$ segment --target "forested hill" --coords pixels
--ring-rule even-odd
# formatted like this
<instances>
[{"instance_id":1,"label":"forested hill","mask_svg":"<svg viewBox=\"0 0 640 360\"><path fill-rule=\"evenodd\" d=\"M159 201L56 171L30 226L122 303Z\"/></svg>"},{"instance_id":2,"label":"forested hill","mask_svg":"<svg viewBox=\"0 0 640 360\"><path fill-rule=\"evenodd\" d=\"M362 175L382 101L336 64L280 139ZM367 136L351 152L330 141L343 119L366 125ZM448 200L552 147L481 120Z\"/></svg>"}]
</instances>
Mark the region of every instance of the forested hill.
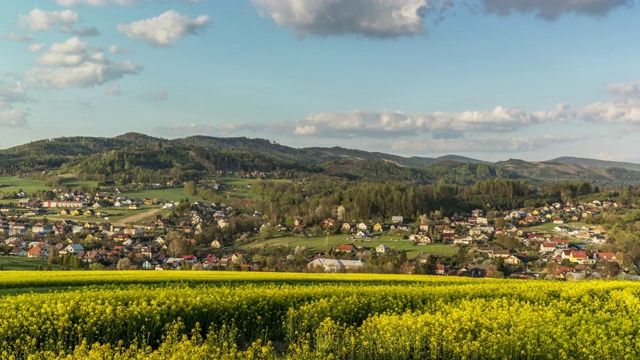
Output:
<instances>
[{"instance_id":1,"label":"forested hill","mask_svg":"<svg viewBox=\"0 0 640 360\"><path fill-rule=\"evenodd\" d=\"M383 153L334 147L293 148L264 139L251 139L243 137L225 138L198 136L169 140L136 133L128 133L113 138L93 137L66 137L36 141L0 151L0 175L32 174L45 172L74 173L83 178L117 183L138 182L161 182L167 180L200 180L213 173L264 172L271 176L285 178L314 176L372 182L393 181L426 184L440 182L466 185L489 179L521 179L533 185L558 182L589 181L595 185L612 187L636 185L640 182L640 165L586 159L560 158L545 162L528 162L520 160L511 160L495 163L453 155L438 157L405 157Z\"/></svg>"}]
</instances>

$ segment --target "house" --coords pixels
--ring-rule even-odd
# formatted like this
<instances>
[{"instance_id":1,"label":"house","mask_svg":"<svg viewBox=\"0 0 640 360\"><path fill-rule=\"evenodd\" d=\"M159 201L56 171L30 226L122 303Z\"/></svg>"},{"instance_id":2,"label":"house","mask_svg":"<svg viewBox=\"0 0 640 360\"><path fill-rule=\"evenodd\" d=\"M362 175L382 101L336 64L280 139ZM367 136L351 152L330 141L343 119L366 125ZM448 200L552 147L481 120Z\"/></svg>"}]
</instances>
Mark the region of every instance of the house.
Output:
<instances>
[{"instance_id":1,"label":"house","mask_svg":"<svg viewBox=\"0 0 640 360\"><path fill-rule=\"evenodd\" d=\"M358 230L365 231L369 230L368 229L367 225L364 223L359 223L357 226Z\"/></svg>"},{"instance_id":2,"label":"house","mask_svg":"<svg viewBox=\"0 0 640 360\"><path fill-rule=\"evenodd\" d=\"M445 275L446 273L446 268L444 264L436 264L436 274L441 275Z\"/></svg>"},{"instance_id":3,"label":"house","mask_svg":"<svg viewBox=\"0 0 640 360\"><path fill-rule=\"evenodd\" d=\"M351 253L356 251L357 249L357 247L355 245L351 244L342 244L338 246L335 249L336 252Z\"/></svg>"},{"instance_id":4,"label":"house","mask_svg":"<svg viewBox=\"0 0 640 360\"><path fill-rule=\"evenodd\" d=\"M572 262L581 263L589 259L585 251L571 251L570 254L569 260Z\"/></svg>"},{"instance_id":5,"label":"house","mask_svg":"<svg viewBox=\"0 0 640 360\"><path fill-rule=\"evenodd\" d=\"M308 264L308 269L315 269L322 268L326 272L336 272L343 271L360 269L364 266L364 262L360 260L350 260L328 259L324 259L320 258L314 260Z\"/></svg>"},{"instance_id":6,"label":"house","mask_svg":"<svg viewBox=\"0 0 640 360\"><path fill-rule=\"evenodd\" d=\"M613 252L595 252L593 256L593 259L597 261L601 260L612 261L616 261L618 260L616 256Z\"/></svg>"},{"instance_id":7,"label":"house","mask_svg":"<svg viewBox=\"0 0 640 360\"><path fill-rule=\"evenodd\" d=\"M156 269L156 265L155 265L148 260L147 260L142 264L142 268L146 270L152 270ZM162 267L159 268L162 269Z\"/></svg>"},{"instance_id":8,"label":"house","mask_svg":"<svg viewBox=\"0 0 640 360\"><path fill-rule=\"evenodd\" d=\"M8 255L12 256L16 256L23 257L27 256L27 252L23 249L19 247L14 247L9 253Z\"/></svg>"},{"instance_id":9,"label":"house","mask_svg":"<svg viewBox=\"0 0 640 360\"><path fill-rule=\"evenodd\" d=\"M43 249L39 247L34 247L27 251L27 257L32 258L40 258L45 259L49 257L49 254Z\"/></svg>"},{"instance_id":10,"label":"house","mask_svg":"<svg viewBox=\"0 0 640 360\"><path fill-rule=\"evenodd\" d=\"M555 224L564 224L564 220L561 218L555 218L553 222Z\"/></svg>"},{"instance_id":11,"label":"house","mask_svg":"<svg viewBox=\"0 0 640 360\"><path fill-rule=\"evenodd\" d=\"M544 242L540 244L540 252L544 252L543 253L547 252L551 252L555 251L556 247L556 243L550 242Z\"/></svg>"},{"instance_id":12,"label":"house","mask_svg":"<svg viewBox=\"0 0 640 360\"><path fill-rule=\"evenodd\" d=\"M216 239L212 241L210 245L213 249L214 248L218 249L223 247L223 245L221 241Z\"/></svg>"},{"instance_id":13,"label":"house","mask_svg":"<svg viewBox=\"0 0 640 360\"><path fill-rule=\"evenodd\" d=\"M493 258L507 258L511 256L509 250L495 250L492 252Z\"/></svg>"},{"instance_id":14,"label":"house","mask_svg":"<svg viewBox=\"0 0 640 360\"><path fill-rule=\"evenodd\" d=\"M124 234L130 235L132 237L139 237L144 235L144 229L142 228L127 228L125 229L124 230Z\"/></svg>"},{"instance_id":15,"label":"house","mask_svg":"<svg viewBox=\"0 0 640 360\"><path fill-rule=\"evenodd\" d=\"M361 230L362 231L358 231L355 235L355 238L358 239L364 239L368 236L365 232Z\"/></svg>"},{"instance_id":16,"label":"house","mask_svg":"<svg viewBox=\"0 0 640 360\"><path fill-rule=\"evenodd\" d=\"M70 254L77 254L80 252L84 252L84 248L82 245L78 244L69 244L61 249L60 252L61 255Z\"/></svg>"},{"instance_id":17,"label":"house","mask_svg":"<svg viewBox=\"0 0 640 360\"><path fill-rule=\"evenodd\" d=\"M376 223L373 228L373 231L376 232L382 232L383 230L383 228L381 224L380 223Z\"/></svg>"},{"instance_id":18,"label":"house","mask_svg":"<svg viewBox=\"0 0 640 360\"><path fill-rule=\"evenodd\" d=\"M431 238L430 237L426 235L413 234L409 236L409 239L415 242L416 242L417 245L425 245L429 244L433 242Z\"/></svg>"},{"instance_id":19,"label":"house","mask_svg":"<svg viewBox=\"0 0 640 360\"><path fill-rule=\"evenodd\" d=\"M104 256L100 251L96 250L91 250L93 251L86 252L82 258L83 261L87 263L95 263L103 259Z\"/></svg>"},{"instance_id":20,"label":"house","mask_svg":"<svg viewBox=\"0 0 640 360\"><path fill-rule=\"evenodd\" d=\"M404 219L403 216L392 216L392 222L396 224L398 224L403 223Z\"/></svg>"},{"instance_id":21,"label":"house","mask_svg":"<svg viewBox=\"0 0 640 360\"><path fill-rule=\"evenodd\" d=\"M505 264L514 265L521 265L522 263L522 259L521 261L518 257L511 255L510 255L506 257L504 261Z\"/></svg>"},{"instance_id":22,"label":"house","mask_svg":"<svg viewBox=\"0 0 640 360\"><path fill-rule=\"evenodd\" d=\"M154 242L159 245L163 245L167 242L165 237L163 236L159 236L155 238Z\"/></svg>"},{"instance_id":23,"label":"house","mask_svg":"<svg viewBox=\"0 0 640 360\"><path fill-rule=\"evenodd\" d=\"M346 232L351 231L351 225L348 223L346 222L342 224L341 229L341 230Z\"/></svg>"},{"instance_id":24,"label":"house","mask_svg":"<svg viewBox=\"0 0 640 360\"><path fill-rule=\"evenodd\" d=\"M390 248L383 244L381 244L374 249L376 249L376 253L381 254L385 254L389 249Z\"/></svg>"}]
</instances>

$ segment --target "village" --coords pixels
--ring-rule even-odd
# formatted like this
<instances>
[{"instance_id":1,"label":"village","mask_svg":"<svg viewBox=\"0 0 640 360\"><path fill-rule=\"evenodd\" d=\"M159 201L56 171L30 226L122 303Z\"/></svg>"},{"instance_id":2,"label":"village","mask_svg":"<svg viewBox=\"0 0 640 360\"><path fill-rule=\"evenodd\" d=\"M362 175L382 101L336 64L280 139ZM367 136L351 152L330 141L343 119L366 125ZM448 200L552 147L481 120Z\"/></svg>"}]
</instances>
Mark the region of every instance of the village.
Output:
<instances>
[{"instance_id":1,"label":"village","mask_svg":"<svg viewBox=\"0 0 640 360\"><path fill-rule=\"evenodd\" d=\"M481 210L444 216L440 214L412 219L395 216L385 222L350 222L337 218L328 218L315 225L305 224L299 216L290 227L283 223L273 226L257 211L238 210L223 204L195 202L162 202L151 199L136 199L116 194L99 193L92 195L73 190L58 194L52 199L34 199L25 194L16 202L0 206L0 251L3 256L47 259L52 264L60 264L65 267L96 269L104 268L162 270L190 269L281 270L344 272L392 271L410 273L429 273L453 276L569 279L580 279L624 274L631 270L622 253L606 252L607 234L600 226L586 224L606 210L620 208L620 203L606 200L562 204L556 203L532 209L516 209L488 214ZM313 227L315 233L346 234L345 241L327 250L308 246L304 249L289 249L289 253L278 252L280 257L267 262L263 253L252 258L253 248L239 245L260 240L266 227L273 228L272 237L306 233ZM413 246L415 257L406 259L394 269L370 266L402 255L404 250L396 249L393 243L380 241L381 236L393 236L395 240ZM128 223L107 221L114 209L124 212L146 210ZM429 248L435 244L451 246L451 256L433 254Z\"/></svg>"}]
</instances>

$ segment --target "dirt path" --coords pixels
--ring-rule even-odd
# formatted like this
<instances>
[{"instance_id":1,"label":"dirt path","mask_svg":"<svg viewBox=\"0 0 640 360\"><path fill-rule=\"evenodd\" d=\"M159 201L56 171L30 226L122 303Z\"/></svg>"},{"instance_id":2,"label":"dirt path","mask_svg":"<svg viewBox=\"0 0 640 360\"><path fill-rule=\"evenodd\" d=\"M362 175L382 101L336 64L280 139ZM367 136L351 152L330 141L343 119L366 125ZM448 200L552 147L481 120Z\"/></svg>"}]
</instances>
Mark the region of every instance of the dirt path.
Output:
<instances>
[{"instance_id":1,"label":"dirt path","mask_svg":"<svg viewBox=\"0 0 640 360\"><path fill-rule=\"evenodd\" d=\"M114 223L113 224L113 225L118 226L124 226L128 224L128 223L132 223L140 221L146 218L152 217L157 213L161 211L161 209L157 208L156 209L152 209L132 216L123 218Z\"/></svg>"}]
</instances>

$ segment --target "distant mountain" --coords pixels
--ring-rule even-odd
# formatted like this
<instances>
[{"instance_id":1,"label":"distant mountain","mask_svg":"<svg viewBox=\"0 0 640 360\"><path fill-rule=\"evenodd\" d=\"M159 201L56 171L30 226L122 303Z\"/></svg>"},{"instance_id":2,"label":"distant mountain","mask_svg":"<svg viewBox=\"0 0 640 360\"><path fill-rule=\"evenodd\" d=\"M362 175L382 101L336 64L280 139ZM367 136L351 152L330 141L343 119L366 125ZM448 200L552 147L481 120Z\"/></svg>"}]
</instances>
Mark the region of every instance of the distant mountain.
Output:
<instances>
[{"instance_id":1,"label":"distant mountain","mask_svg":"<svg viewBox=\"0 0 640 360\"><path fill-rule=\"evenodd\" d=\"M550 160L544 162L547 163L557 163L562 164L577 165L583 167L590 167L602 169L615 168L619 168L634 171L640 171L640 164L638 164L627 162L610 161L591 159L586 158L568 157L561 157Z\"/></svg>"},{"instance_id":2,"label":"distant mountain","mask_svg":"<svg viewBox=\"0 0 640 360\"><path fill-rule=\"evenodd\" d=\"M252 172L257 171L274 172L286 177L311 176L323 176L328 178L378 182L393 181L426 184L438 182L465 185L488 179L520 179L534 185L557 182L590 182L594 185L612 187L636 185L640 182L640 164L565 157L542 162L534 162L512 159L495 163L454 155L436 157L404 157L390 154L338 147L325 148L321 147L294 148L265 139L252 139L244 137L221 138L205 136L194 136L169 140L138 133L127 133L112 138L96 137L66 137L36 141L0 151L0 175L32 174L45 172L77 174L79 178L109 183L124 184L131 182L161 182L170 180L197 181L217 172Z\"/></svg>"},{"instance_id":3,"label":"distant mountain","mask_svg":"<svg viewBox=\"0 0 640 360\"><path fill-rule=\"evenodd\" d=\"M485 161L456 155L445 155L447 156L443 156L436 158L437 163L438 162L447 161L451 161L465 163L484 164L488 165L493 163Z\"/></svg>"}]
</instances>

